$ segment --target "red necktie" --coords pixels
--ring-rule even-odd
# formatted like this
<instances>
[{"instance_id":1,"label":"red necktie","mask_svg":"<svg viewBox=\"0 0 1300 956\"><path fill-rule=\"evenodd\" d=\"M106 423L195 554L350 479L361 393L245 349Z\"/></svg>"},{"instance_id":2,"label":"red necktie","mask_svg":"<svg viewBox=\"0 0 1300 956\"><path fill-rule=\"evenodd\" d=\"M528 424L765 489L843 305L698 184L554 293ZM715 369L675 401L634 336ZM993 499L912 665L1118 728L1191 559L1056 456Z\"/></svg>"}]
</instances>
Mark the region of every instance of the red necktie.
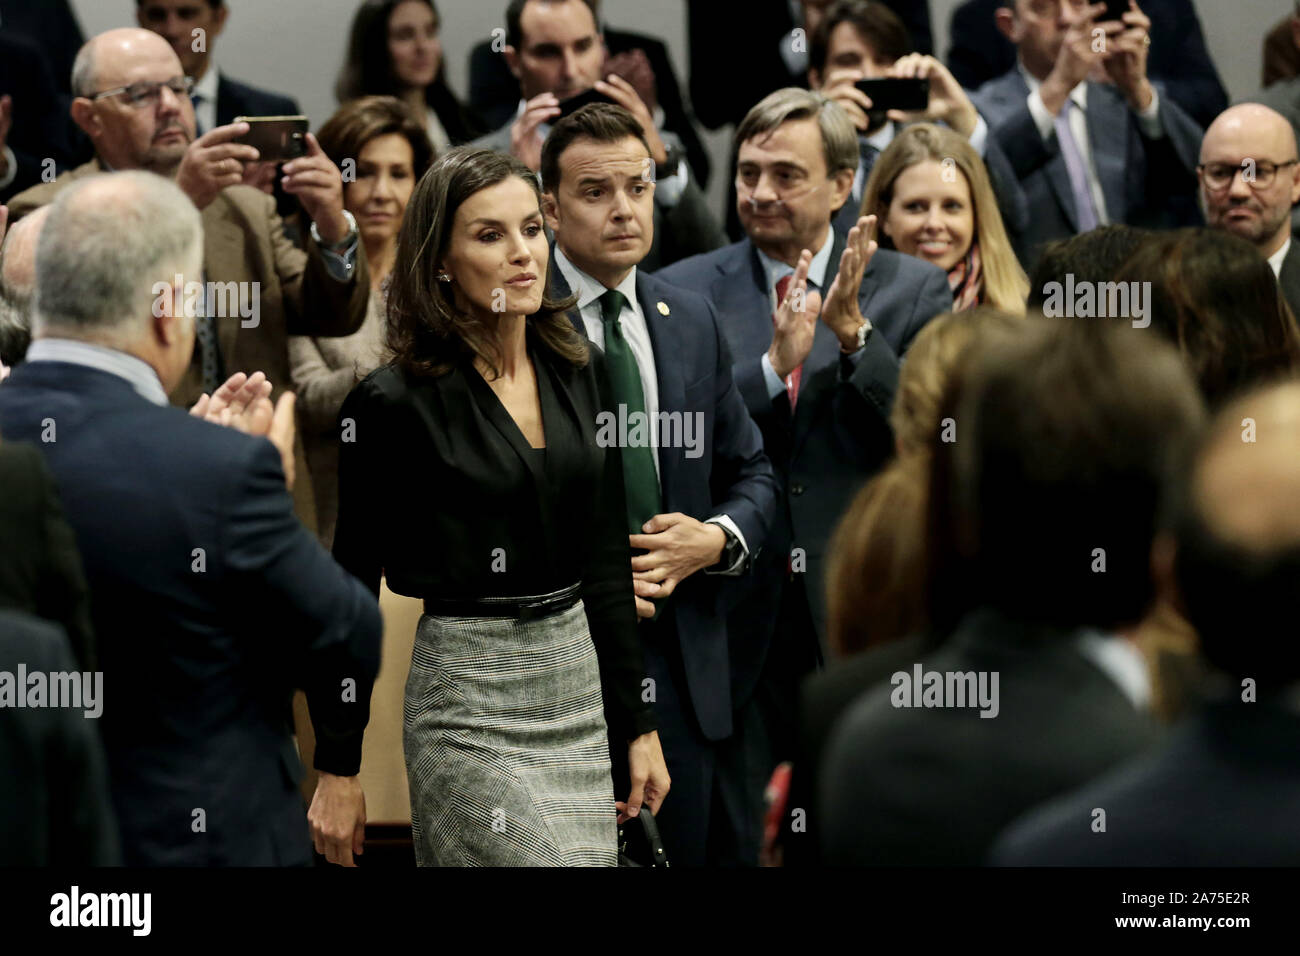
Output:
<instances>
[{"instance_id":1,"label":"red necktie","mask_svg":"<svg viewBox=\"0 0 1300 956\"><path fill-rule=\"evenodd\" d=\"M785 381L792 411L794 410L796 404L802 369L802 363L787 376ZM784 300L793 279L793 274L787 274L778 280L775 287L777 309ZM775 325L775 314L773 320Z\"/></svg>"}]
</instances>

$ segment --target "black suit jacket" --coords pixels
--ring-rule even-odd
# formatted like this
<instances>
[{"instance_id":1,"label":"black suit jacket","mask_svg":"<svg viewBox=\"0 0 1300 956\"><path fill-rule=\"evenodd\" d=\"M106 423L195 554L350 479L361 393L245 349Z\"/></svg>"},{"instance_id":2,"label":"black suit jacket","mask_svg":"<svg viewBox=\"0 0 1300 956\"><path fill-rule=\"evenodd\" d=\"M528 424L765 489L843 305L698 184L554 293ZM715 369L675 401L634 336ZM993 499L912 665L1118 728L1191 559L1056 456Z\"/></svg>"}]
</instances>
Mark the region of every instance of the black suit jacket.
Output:
<instances>
[{"instance_id":1,"label":"black suit jacket","mask_svg":"<svg viewBox=\"0 0 1300 956\"><path fill-rule=\"evenodd\" d=\"M89 593L73 532L67 523L51 476L38 449L23 443L0 442L0 565L0 608L22 611L61 625L82 670L98 670L91 620Z\"/></svg>"},{"instance_id":2,"label":"black suit jacket","mask_svg":"<svg viewBox=\"0 0 1300 956\"><path fill-rule=\"evenodd\" d=\"M821 771L817 812L822 824L821 858L827 865L980 865L998 834L1021 813L1057 794L1067 792L1136 754L1154 740L1155 724L1135 708L1111 678L1078 651L1073 633L1018 624L1003 614L985 609L967 616L948 643L924 660L924 671L998 674L997 716L985 719L976 707L897 707L891 698L902 686L879 686L854 703L830 738Z\"/></svg>"},{"instance_id":3,"label":"black suit jacket","mask_svg":"<svg viewBox=\"0 0 1300 956\"><path fill-rule=\"evenodd\" d=\"M730 354L710 304L702 297L637 270L637 298L649 330L654 356L660 411L697 417L703 428L698 456L683 446L658 448L663 513L681 512L702 521L723 513L732 518L744 537L752 558L760 555L776 510L779 490L757 429L733 380ZM671 614L680 645L691 704L703 735L712 741L724 738L733 731L726 614L747 593L746 579L697 572L675 589L659 619ZM570 290L558 268L551 269L556 297L567 298ZM573 313L574 326L585 336L582 319ZM748 640L748 635L737 634L735 640Z\"/></svg>"},{"instance_id":4,"label":"black suit jacket","mask_svg":"<svg viewBox=\"0 0 1300 956\"><path fill-rule=\"evenodd\" d=\"M1147 228L1170 228L1199 224L1202 218L1196 207L1196 167L1203 130L1166 94L1160 97L1158 118L1165 135L1153 140L1146 137L1137 118L1114 87L1090 82L1087 88L1088 106L1086 120L1093 161L1111 221ZM1031 212L1024 230L1012 233L1020 260L1030 272L1046 242L1075 235L1080 229L1067 166L1056 136L1043 140L1026 103L1030 90L1023 76L1014 68L1000 78L984 85L972 98L1006 157Z\"/></svg>"},{"instance_id":5,"label":"black suit jacket","mask_svg":"<svg viewBox=\"0 0 1300 956\"><path fill-rule=\"evenodd\" d=\"M1293 235L1291 242L1291 246L1283 260L1282 267L1278 276L1283 296L1295 314L1300 315L1300 240Z\"/></svg>"},{"instance_id":6,"label":"black suit jacket","mask_svg":"<svg viewBox=\"0 0 1300 956\"><path fill-rule=\"evenodd\" d=\"M1074 866L1251 867L1300 865L1300 826L1295 809L1300 800L1300 714L1266 703L1231 700L1210 705L1172 732L1164 749L1119 768L1084 788L1033 811L1010 828L994 847L991 860L1001 866ZM1093 832L1096 807L1106 810L1106 831Z\"/></svg>"},{"instance_id":7,"label":"black suit jacket","mask_svg":"<svg viewBox=\"0 0 1300 956\"><path fill-rule=\"evenodd\" d=\"M219 74L218 91L216 109L217 125L226 125L234 122L235 117L243 115L254 116L297 115L302 113L295 100L277 93L266 91L232 80L223 74Z\"/></svg>"},{"instance_id":8,"label":"black suit jacket","mask_svg":"<svg viewBox=\"0 0 1300 956\"><path fill-rule=\"evenodd\" d=\"M118 376L79 365L28 361L0 387L0 429L8 438L36 442L53 474L85 564L106 698L101 724L127 865L261 865L309 862L310 842L298 782L301 773L288 719L293 688L306 689L317 739L315 766L344 776L357 773L371 685L378 668L381 621L375 598L339 568L295 517L278 455L271 443L196 419L177 408L153 405Z\"/></svg>"},{"instance_id":9,"label":"black suit jacket","mask_svg":"<svg viewBox=\"0 0 1300 956\"><path fill-rule=\"evenodd\" d=\"M753 0L743 6L707 0L687 2L691 99L698 119L711 130L740 121L748 110L771 92L789 86L806 87L806 74L792 75L780 52L781 41L795 27L787 0ZM916 52L928 54L933 50L929 0L882 0L905 24Z\"/></svg>"},{"instance_id":10,"label":"black suit jacket","mask_svg":"<svg viewBox=\"0 0 1300 956\"><path fill-rule=\"evenodd\" d=\"M1145 0L1139 5L1152 21L1148 73L1153 82L1158 80L1171 98L1204 129L1229 105L1227 95L1206 46L1203 33L1192 0ZM951 21L948 66L963 87L975 89L1014 68L1016 61L1015 46L995 27L994 12L1000 7L1012 5L1005 0L968 0L954 9Z\"/></svg>"},{"instance_id":11,"label":"black suit jacket","mask_svg":"<svg viewBox=\"0 0 1300 956\"><path fill-rule=\"evenodd\" d=\"M659 272L660 279L704 295L712 304L734 360L733 375L752 418L758 425L782 491L769 543L755 569L755 592L733 614L731 633L748 635L744 644L733 646L733 695L737 708L749 699L763 669L778 613L788 561L794 548L800 548L807 567L802 574L818 635L824 635L825 605L823 590L825 551L836 522L858 488L893 452L893 437L888 418L897 384L899 359L917 333L933 316L951 310L951 294L943 271L925 262L887 250L878 250L865 272L858 297L862 313L875 325L856 367L841 357L839 340L820 322L805 366L794 412L785 394L770 399L760 361L772 342L772 303L763 266L749 239L710 253L696 256ZM844 247L844 235L834 231L825 282L832 282Z\"/></svg>"},{"instance_id":12,"label":"black suit jacket","mask_svg":"<svg viewBox=\"0 0 1300 956\"><path fill-rule=\"evenodd\" d=\"M15 179L10 185L0 190L0 203L41 181L47 159L53 159L55 176L68 168L74 154L74 127L69 114L69 96L58 92L42 50L35 42L20 34L8 31L8 21L0 35L0 94L12 96L12 124L5 144L13 150L17 164Z\"/></svg>"},{"instance_id":13,"label":"black suit jacket","mask_svg":"<svg viewBox=\"0 0 1300 956\"><path fill-rule=\"evenodd\" d=\"M116 824L111 810L106 763L96 719L85 717L85 708L53 707L23 708L0 706L0 764L7 778L0 790L0 867L73 867L118 865L121 861ZM15 675L21 663L29 674L86 672L72 656L68 641L57 626L19 612L0 609L0 671Z\"/></svg>"},{"instance_id":14,"label":"black suit jacket","mask_svg":"<svg viewBox=\"0 0 1300 956\"><path fill-rule=\"evenodd\" d=\"M711 166L708 153L695 127L694 117L684 100L666 47L662 41L643 34L606 28L603 33L607 51L611 56L637 49L644 52L655 77L655 87L659 105L663 110L663 128L674 133L680 140L691 168L702 188L707 187ZM469 108L481 121L484 128L495 129L514 120L520 96L519 83L508 68L502 55L492 49L492 41L482 41L471 50L469 64Z\"/></svg>"}]
</instances>

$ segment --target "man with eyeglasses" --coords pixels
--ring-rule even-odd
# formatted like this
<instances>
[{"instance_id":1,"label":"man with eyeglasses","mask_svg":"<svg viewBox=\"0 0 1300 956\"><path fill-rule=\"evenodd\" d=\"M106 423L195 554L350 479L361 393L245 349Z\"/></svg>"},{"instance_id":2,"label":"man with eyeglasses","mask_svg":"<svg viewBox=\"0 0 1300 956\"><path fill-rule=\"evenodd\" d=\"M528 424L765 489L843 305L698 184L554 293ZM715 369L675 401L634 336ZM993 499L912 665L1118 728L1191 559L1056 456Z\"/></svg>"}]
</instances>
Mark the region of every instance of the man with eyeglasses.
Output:
<instances>
[{"instance_id":1,"label":"man with eyeglasses","mask_svg":"<svg viewBox=\"0 0 1300 956\"><path fill-rule=\"evenodd\" d=\"M341 174L308 133L308 154L283 165L283 190L296 197L312 223L305 253L289 244L272 198L254 188L266 176L255 149L234 141L249 129L245 123L218 127L196 139L190 81L169 42L155 33L135 28L111 30L90 40L78 54L73 73L72 118L94 143L96 158L58 178L20 193L8 204L12 221L50 202L68 184L101 171L146 170L174 180L202 212L205 237L203 274L187 278L224 293L237 289L236 299L257 305L254 318L233 307L228 293L204 302L196 321L197 344L190 369L169 399L188 408L235 373L263 372L274 386L273 401L289 383L288 335L339 336L355 333L365 319L370 285L365 258L358 255L356 222L343 210ZM314 507L301 450L294 491L296 512L310 526L314 524Z\"/></svg>"},{"instance_id":2,"label":"man with eyeglasses","mask_svg":"<svg viewBox=\"0 0 1300 956\"><path fill-rule=\"evenodd\" d=\"M874 217L862 217L847 234L833 227L832 216L848 198L859 161L857 133L846 111L823 94L788 87L769 95L752 108L737 129L736 208L747 238L715 252L694 256L657 273L656 277L709 298L732 356L734 380L758 428L782 490L769 538L753 569L752 589L729 616L732 704L738 716L756 699L771 745L750 770L760 781L749 797L761 807L762 787L777 762L790 756L799 680L821 660L825 629L824 566L833 527L854 493L892 453L894 441L889 422L900 360L918 331L935 315L952 310L952 298L944 272L919 259L876 247ZM751 842L756 859L758 833Z\"/></svg>"},{"instance_id":3,"label":"man with eyeglasses","mask_svg":"<svg viewBox=\"0 0 1300 956\"><path fill-rule=\"evenodd\" d=\"M1199 167L1200 201L1209 227L1228 231L1252 243L1270 264L1293 311L1300 313L1300 251L1292 241L1292 208L1300 199L1300 170L1295 133L1287 119L1269 107L1253 102L1230 107L1211 124L1202 142Z\"/></svg>"}]
</instances>

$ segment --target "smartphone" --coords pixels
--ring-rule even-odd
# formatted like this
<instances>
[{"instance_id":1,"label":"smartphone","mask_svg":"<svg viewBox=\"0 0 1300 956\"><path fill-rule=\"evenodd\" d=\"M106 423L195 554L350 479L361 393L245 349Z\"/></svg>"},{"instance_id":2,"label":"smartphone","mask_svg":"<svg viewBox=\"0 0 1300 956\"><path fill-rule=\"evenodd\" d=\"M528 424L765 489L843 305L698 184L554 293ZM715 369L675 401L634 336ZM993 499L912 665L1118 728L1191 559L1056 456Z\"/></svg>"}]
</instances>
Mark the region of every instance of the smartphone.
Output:
<instances>
[{"instance_id":1,"label":"smartphone","mask_svg":"<svg viewBox=\"0 0 1300 956\"><path fill-rule=\"evenodd\" d=\"M872 101L872 112L882 112L890 110L915 111L925 110L928 106L930 85L928 78L890 78L858 80L854 85Z\"/></svg>"},{"instance_id":2,"label":"smartphone","mask_svg":"<svg viewBox=\"0 0 1300 956\"><path fill-rule=\"evenodd\" d=\"M1122 21L1122 16L1130 10L1129 4L1128 0L1104 0L1106 7L1105 12L1098 17L1096 21Z\"/></svg>"},{"instance_id":3,"label":"smartphone","mask_svg":"<svg viewBox=\"0 0 1300 956\"><path fill-rule=\"evenodd\" d=\"M594 88L582 92L559 102L560 114L556 119L565 117L585 106L596 103L615 103L612 99L601 93Z\"/></svg>"},{"instance_id":4,"label":"smartphone","mask_svg":"<svg viewBox=\"0 0 1300 956\"><path fill-rule=\"evenodd\" d=\"M303 156L307 153L305 137L309 126L308 116L267 116L263 117L241 116L234 119L236 123L244 122L250 125L249 132L234 142L255 147L259 153L259 162L283 162Z\"/></svg>"}]
</instances>

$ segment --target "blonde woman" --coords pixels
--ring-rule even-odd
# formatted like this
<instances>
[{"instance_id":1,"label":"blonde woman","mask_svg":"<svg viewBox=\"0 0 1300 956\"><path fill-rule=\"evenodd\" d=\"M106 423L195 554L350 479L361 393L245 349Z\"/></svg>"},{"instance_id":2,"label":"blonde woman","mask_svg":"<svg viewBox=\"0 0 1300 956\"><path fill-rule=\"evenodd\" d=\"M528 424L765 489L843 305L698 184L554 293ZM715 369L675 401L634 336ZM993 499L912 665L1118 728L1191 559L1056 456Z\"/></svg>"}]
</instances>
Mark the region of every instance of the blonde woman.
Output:
<instances>
[{"instance_id":1,"label":"blonde woman","mask_svg":"<svg viewBox=\"0 0 1300 956\"><path fill-rule=\"evenodd\" d=\"M876 161L864 192L861 215L876 215L880 224L880 245L939 265L948 275L955 312L985 304L1009 313L1024 315L1029 282L1012 249L984 163L968 141L949 128L923 122L905 128Z\"/></svg>"}]
</instances>

